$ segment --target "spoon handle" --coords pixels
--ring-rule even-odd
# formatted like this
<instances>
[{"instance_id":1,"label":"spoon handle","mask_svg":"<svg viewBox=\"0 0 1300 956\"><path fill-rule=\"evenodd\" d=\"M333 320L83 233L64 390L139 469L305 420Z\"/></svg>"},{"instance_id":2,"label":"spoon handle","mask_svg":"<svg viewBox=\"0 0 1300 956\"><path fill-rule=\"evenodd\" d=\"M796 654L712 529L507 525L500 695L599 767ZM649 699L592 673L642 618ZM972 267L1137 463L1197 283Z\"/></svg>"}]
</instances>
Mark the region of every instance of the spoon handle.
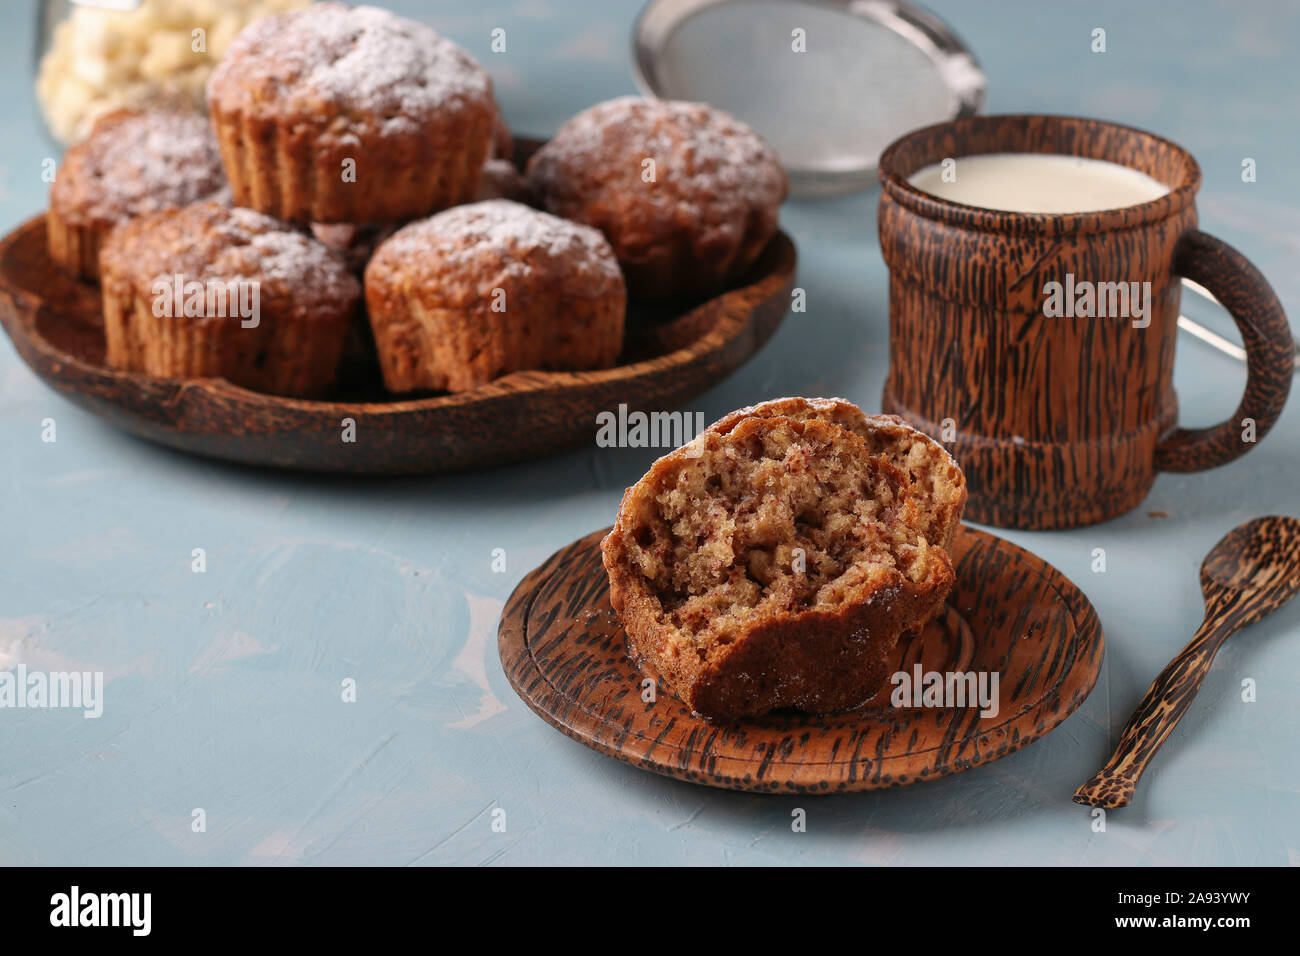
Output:
<instances>
[{"instance_id":1,"label":"spoon handle","mask_svg":"<svg viewBox=\"0 0 1300 956\"><path fill-rule=\"evenodd\" d=\"M1151 685L1125 727L1114 752L1102 769L1074 793L1073 802L1096 807L1113 808L1127 806L1131 801L1140 778L1149 762L1188 709L1209 671L1215 655L1233 628L1214 614L1207 617L1189 644L1168 664Z\"/></svg>"}]
</instances>

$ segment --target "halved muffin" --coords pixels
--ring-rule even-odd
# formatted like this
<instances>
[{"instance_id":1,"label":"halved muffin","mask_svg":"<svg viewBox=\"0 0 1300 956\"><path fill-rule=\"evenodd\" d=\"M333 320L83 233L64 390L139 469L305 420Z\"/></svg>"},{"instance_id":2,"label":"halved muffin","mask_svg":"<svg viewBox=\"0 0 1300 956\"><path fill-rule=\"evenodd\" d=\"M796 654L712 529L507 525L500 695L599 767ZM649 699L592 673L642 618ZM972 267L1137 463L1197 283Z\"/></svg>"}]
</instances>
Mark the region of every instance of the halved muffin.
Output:
<instances>
[{"instance_id":1,"label":"halved muffin","mask_svg":"<svg viewBox=\"0 0 1300 956\"><path fill-rule=\"evenodd\" d=\"M900 635L937 615L955 579L948 553L926 536L927 518L908 473L874 452L859 435L828 421L762 415L745 417L728 429L710 429L659 461L624 496L616 523L601 545L614 608L621 613L634 657L647 661L693 711L714 719L735 719L787 708L820 713L851 709L870 699L886 682L889 659Z\"/></svg>"}]
</instances>

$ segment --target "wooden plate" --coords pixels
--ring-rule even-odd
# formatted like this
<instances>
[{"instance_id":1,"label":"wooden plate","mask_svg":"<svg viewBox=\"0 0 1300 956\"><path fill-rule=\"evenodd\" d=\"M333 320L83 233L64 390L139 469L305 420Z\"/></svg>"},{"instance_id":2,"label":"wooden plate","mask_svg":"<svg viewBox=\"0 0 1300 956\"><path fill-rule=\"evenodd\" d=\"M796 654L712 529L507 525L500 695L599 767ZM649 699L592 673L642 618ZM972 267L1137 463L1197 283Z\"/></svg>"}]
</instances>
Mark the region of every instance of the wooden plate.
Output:
<instances>
[{"instance_id":1,"label":"wooden plate","mask_svg":"<svg viewBox=\"0 0 1300 956\"><path fill-rule=\"evenodd\" d=\"M382 389L377 365L368 362L344 371L339 389L328 401L297 400L253 392L219 379L163 379L107 368L98 287L68 278L47 256L44 217L36 217L0 240L0 319L22 358L45 382L77 404L129 432L181 450L242 463L316 471L367 474L427 474L489 466L550 454L594 439L597 413L626 404L630 410L673 410L736 370L769 339L787 312L796 263L795 245L780 232L739 285L703 303L630 308L623 365L595 372L519 372L467 392L392 400ZM355 442L341 441L344 418L355 421ZM523 139L516 144L520 161L538 144Z\"/></svg>"},{"instance_id":2,"label":"wooden plate","mask_svg":"<svg viewBox=\"0 0 1300 956\"><path fill-rule=\"evenodd\" d=\"M964 528L953 548L958 577L945 614L899 648L894 670L999 672L999 714L981 719L978 707L894 708L883 694L854 712L831 716L785 714L727 724L714 724L691 713L662 683L655 703L641 701L642 673L627 659L624 633L610 603L598 545L606 531L595 532L561 550L522 580L504 609L499 631L499 652L506 675L519 696L544 719L580 743L643 769L703 785L756 792L829 793L895 787L966 770L1017 750L1055 728L1087 698L1099 673L1104 647L1102 628L1088 599L1058 571L1029 552L985 532Z\"/></svg>"}]
</instances>

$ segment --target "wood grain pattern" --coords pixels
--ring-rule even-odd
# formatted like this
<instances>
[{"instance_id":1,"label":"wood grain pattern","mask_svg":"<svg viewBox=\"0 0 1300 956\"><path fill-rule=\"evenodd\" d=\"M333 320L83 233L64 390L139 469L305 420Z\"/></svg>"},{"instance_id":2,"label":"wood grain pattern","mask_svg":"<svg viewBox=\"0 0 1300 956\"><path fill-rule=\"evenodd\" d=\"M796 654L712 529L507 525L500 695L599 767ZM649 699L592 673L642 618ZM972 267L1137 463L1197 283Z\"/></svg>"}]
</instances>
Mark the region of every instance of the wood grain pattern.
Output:
<instances>
[{"instance_id":1,"label":"wood grain pattern","mask_svg":"<svg viewBox=\"0 0 1300 956\"><path fill-rule=\"evenodd\" d=\"M1145 768L1189 708L1209 671L1215 656L1226 639L1286 603L1300 591L1300 518L1274 516L1257 519L1235 528L1211 550L1201 568L1201 582L1206 608L1205 619L1190 643L1157 676L1123 730L1114 752L1101 771L1075 791L1074 802L1108 809L1129 805Z\"/></svg>"},{"instance_id":2,"label":"wood grain pattern","mask_svg":"<svg viewBox=\"0 0 1300 956\"><path fill-rule=\"evenodd\" d=\"M1104 649L1103 631L1087 598L1060 573L1030 553L986 533L964 527L953 550L958 579L943 618L900 644L894 670L988 671L1000 673L999 714L983 720L977 708L896 708L879 696L860 710L832 716L782 714L734 723L712 723L693 714L662 684L655 702L643 703L641 682L653 672L639 672L626 655L626 636L609 602L607 577L600 561L599 542L605 531L592 533L561 550L520 582L503 611L497 639L503 668L516 693L542 718L579 742L642 769L703 785L756 792L825 793L896 787L969 769L1026 746L1058 725L1086 699L1099 672Z\"/></svg>"},{"instance_id":3,"label":"wood grain pattern","mask_svg":"<svg viewBox=\"0 0 1300 956\"><path fill-rule=\"evenodd\" d=\"M118 428L183 451L248 464L314 471L383 475L428 474L492 466L554 453L594 440L597 413L625 405L646 412L671 410L712 387L747 361L772 336L788 309L797 260L794 242L779 232L750 271L736 286L705 302L630 307L622 365L591 372L517 372L467 392L396 399L384 392L374 362L343 373L339 390L326 401L299 400L252 392L219 379L179 380L157 378L107 367L98 287L68 278L47 256L44 219L37 216L0 240L0 320L22 358L50 387ZM354 420L356 442L341 441L344 419ZM517 157L526 158L537 142L517 141Z\"/></svg>"},{"instance_id":4,"label":"wood grain pattern","mask_svg":"<svg viewBox=\"0 0 1300 956\"><path fill-rule=\"evenodd\" d=\"M1279 416L1292 382L1293 348L1283 309L1262 276L1237 252L1196 230L1194 195L1201 181L1197 163L1185 150L1150 133L1098 121L1050 116L991 116L965 119L924 129L900 139L882 154L879 226L883 256L890 270L890 369L883 396L884 408L940 439L945 419L951 419L957 437L947 445L965 469L971 495L965 512L971 520L1002 526L1040 529L1071 527L1106 520L1137 506L1160 470L1198 470L1222 464L1255 447L1241 438L1241 419L1254 418L1257 440L1265 435ZM1115 210L1067 215L1032 215L976 208L938 199L908 185L908 175L943 158L1002 151L1066 153L1127 164L1171 185L1171 193L1152 202ZM1203 283L1225 303L1243 332L1251 370L1245 396L1233 418L1212 429L1177 431L1177 401L1172 382L1182 274ZM1151 283L1149 326L1135 328L1130 317L1045 317L1043 286L1069 276L1077 283Z\"/></svg>"},{"instance_id":5,"label":"wood grain pattern","mask_svg":"<svg viewBox=\"0 0 1300 956\"><path fill-rule=\"evenodd\" d=\"M1295 376L1296 348L1284 311L1264 278L1244 256L1221 240L1194 229L1181 237L1175 252L1174 272L1207 287L1231 314L1243 338L1247 360L1247 385L1243 398L1231 417L1218 425L1199 429L1177 429L1163 437L1157 448L1155 466L1159 471L1190 472L1220 466L1240 456L1250 447L1243 442L1243 421L1254 417L1259 438L1271 428L1282 411Z\"/></svg>"}]
</instances>

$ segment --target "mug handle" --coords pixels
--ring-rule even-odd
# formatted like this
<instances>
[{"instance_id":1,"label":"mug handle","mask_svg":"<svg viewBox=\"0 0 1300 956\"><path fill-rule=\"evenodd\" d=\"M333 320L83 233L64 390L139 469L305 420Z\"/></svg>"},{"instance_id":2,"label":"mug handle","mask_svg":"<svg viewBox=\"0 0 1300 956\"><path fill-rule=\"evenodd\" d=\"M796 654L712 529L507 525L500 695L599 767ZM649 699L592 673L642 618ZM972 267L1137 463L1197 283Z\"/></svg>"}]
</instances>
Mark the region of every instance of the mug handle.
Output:
<instances>
[{"instance_id":1,"label":"mug handle","mask_svg":"<svg viewBox=\"0 0 1300 956\"><path fill-rule=\"evenodd\" d=\"M1191 472L1209 469L1228 463L1250 450L1251 444L1241 439L1242 419L1254 419L1256 440L1264 437L1280 415L1289 393L1295 369L1295 346L1282 305L1261 273L1233 247L1199 230L1191 230L1180 238L1174 254L1174 273L1203 285L1228 310L1240 331L1247 357L1247 381L1244 396L1232 417L1216 426L1194 429L1177 428L1156 445L1156 469L1168 472Z\"/></svg>"}]
</instances>

